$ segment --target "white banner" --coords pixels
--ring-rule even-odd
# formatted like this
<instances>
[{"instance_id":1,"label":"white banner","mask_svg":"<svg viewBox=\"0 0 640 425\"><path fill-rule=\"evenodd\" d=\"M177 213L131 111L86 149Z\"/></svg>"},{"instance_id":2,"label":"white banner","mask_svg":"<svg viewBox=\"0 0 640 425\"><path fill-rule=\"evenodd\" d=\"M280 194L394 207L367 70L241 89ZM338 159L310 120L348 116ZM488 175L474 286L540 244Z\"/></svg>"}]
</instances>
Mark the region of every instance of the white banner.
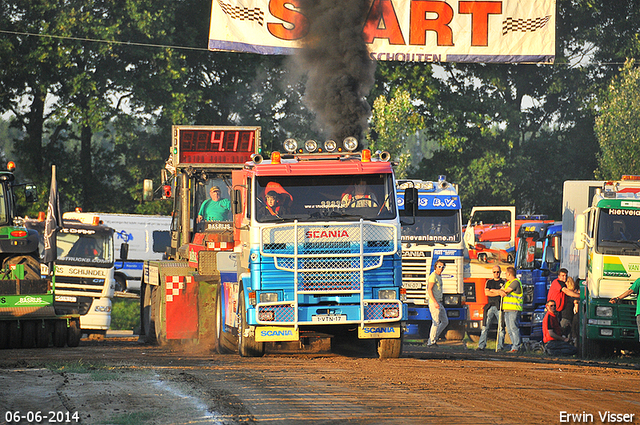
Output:
<instances>
[{"instance_id":1,"label":"white banner","mask_svg":"<svg viewBox=\"0 0 640 425\"><path fill-rule=\"evenodd\" d=\"M378 61L453 62L509 63L552 63L555 55L555 0L439 1L423 0L372 0L363 28L363 34L371 59ZM213 0L208 49L215 51L232 51L265 54L292 54L301 47L308 30L308 21L299 7L299 0Z\"/></svg>"}]
</instances>

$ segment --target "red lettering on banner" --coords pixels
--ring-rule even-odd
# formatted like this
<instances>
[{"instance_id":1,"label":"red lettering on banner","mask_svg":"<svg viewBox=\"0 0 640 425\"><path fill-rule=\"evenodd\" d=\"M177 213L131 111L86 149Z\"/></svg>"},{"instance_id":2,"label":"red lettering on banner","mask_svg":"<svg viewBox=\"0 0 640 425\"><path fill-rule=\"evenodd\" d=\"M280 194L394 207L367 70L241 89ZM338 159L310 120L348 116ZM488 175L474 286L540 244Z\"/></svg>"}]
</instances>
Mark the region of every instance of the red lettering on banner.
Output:
<instances>
[{"instance_id":1,"label":"red lettering on banner","mask_svg":"<svg viewBox=\"0 0 640 425\"><path fill-rule=\"evenodd\" d=\"M453 32L449 25L452 21L454 12L450 5L443 1L417 0L411 2L409 43L412 45L426 45L426 31L435 31L437 36L436 38L438 46L453 46ZM426 13L433 13L437 14L437 19L426 19Z\"/></svg>"},{"instance_id":2,"label":"red lettering on banner","mask_svg":"<svg viewBox=\"0 0 640 425\"><path fill-rule=\"evenodd\" d=\"M471 29L472 27L471 44L473 46L488 46L488 22L490 14L502 14L502 3L499 1L461 1L459 4L459 13L464 14L471 14L472 18Z\"/></svg>"},{"instance_id":3,"label":"red lettering on banner","mask_svg":"<svg viewBox=\"0 0 640 425\"><path fill-rule=\"evenodd\" d=\"M369 44L376 39L387 39L390 45L405 45L405 41L391 0L374 0L371 8L363 31L364 41Z\"/></svg>"},{"instance_id":4,"label":"red lettering on banner","mask_svg":"<svg viewBox=\"0 0 640 425\"><path fill-rule=\"evenodd\" d=\"M293 8L300 8L298 0L269 0L269 11L273 16L282 20L289 24L293 28L288 28L284 25L280 23L267 23L267 30L275 37L284 40L297 40L302 38L307 35L308 29L308 21L305 16Z\"/></svg>"}]
</instances>

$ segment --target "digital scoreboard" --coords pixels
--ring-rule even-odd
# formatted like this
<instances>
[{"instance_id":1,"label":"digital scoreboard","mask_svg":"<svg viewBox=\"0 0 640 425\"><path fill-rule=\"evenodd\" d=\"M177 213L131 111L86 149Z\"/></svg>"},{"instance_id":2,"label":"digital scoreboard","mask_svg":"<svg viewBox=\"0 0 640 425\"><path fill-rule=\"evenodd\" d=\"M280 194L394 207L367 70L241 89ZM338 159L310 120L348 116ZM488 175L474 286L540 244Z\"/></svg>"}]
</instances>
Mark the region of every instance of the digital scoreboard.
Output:
<instances>
[{"instance_id":1,"label":"digital scoreboard","mask_svg":"<svg viewBox=\"0 0 640 425\"><path fill-rule=\"evenodd\" d=\"M172 153L175 166L212 167L240 167L246 162L251 160L251 155L260 151L260 127L207 126L172 126L173 138Z\"/></svg>"}]
</instances>

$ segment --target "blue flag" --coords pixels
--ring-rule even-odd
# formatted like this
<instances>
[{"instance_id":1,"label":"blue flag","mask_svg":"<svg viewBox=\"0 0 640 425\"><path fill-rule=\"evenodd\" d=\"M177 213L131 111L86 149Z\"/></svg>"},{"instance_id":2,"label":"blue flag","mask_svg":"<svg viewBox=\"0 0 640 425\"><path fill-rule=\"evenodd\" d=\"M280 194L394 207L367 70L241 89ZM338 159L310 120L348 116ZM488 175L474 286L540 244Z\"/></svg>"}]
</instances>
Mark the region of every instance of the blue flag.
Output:
<instances>
[{"instance_id":1,"label":"blue flag","mask_svg":"<svg viewBox=\"0 0 640 425\"><path fill-rule=\"evenodd\" d=\"M59 197L56 180L56 169L55 165L52 165L52 178L51 182L50 193L45 224L44 237L44 254L43 263L50 265L49 269L52 270L51 264L57 259L57 249L56 240L57 230L63 227L62 216Z\"/></svg>"}]
</instances>

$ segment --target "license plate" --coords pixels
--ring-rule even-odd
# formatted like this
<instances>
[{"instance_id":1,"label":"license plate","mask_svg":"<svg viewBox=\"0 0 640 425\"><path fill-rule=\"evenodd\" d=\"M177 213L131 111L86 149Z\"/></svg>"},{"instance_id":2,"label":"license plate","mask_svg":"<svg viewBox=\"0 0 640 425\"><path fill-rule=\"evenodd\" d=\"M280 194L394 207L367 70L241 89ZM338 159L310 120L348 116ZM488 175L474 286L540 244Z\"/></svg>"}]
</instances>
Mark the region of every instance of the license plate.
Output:
<instances>
[{"instance_id":1,"label":"license plate","mask_svg":"<svg viewBox=\"0 0 640 425\"><path fill-rule=\"evenodd\" d=\"M420 282L406 282L402 284L405 289L421 289L422 287L422 283Z\"/></svg>"},{"instance_id":2,"label":"license plate","mask_svg":"<svg viewBox=\"0 0 640 425\"><path fill-rule=\"evenodd\" d=\"M314 315L316 316L312 316L312 322L320 323L333 322L346 322L347 320L347 315Z\"/></svg>"},{"instance_id":3,"label":"license plate","mask_svg":"<svg viewBox=\"0 0 640 425\"><path fill-rule=\"evenodd\" d=\"M64 302L77 302L77 298L72 296L55 296L55 301Z\"/></svg>"}]
</instances>

